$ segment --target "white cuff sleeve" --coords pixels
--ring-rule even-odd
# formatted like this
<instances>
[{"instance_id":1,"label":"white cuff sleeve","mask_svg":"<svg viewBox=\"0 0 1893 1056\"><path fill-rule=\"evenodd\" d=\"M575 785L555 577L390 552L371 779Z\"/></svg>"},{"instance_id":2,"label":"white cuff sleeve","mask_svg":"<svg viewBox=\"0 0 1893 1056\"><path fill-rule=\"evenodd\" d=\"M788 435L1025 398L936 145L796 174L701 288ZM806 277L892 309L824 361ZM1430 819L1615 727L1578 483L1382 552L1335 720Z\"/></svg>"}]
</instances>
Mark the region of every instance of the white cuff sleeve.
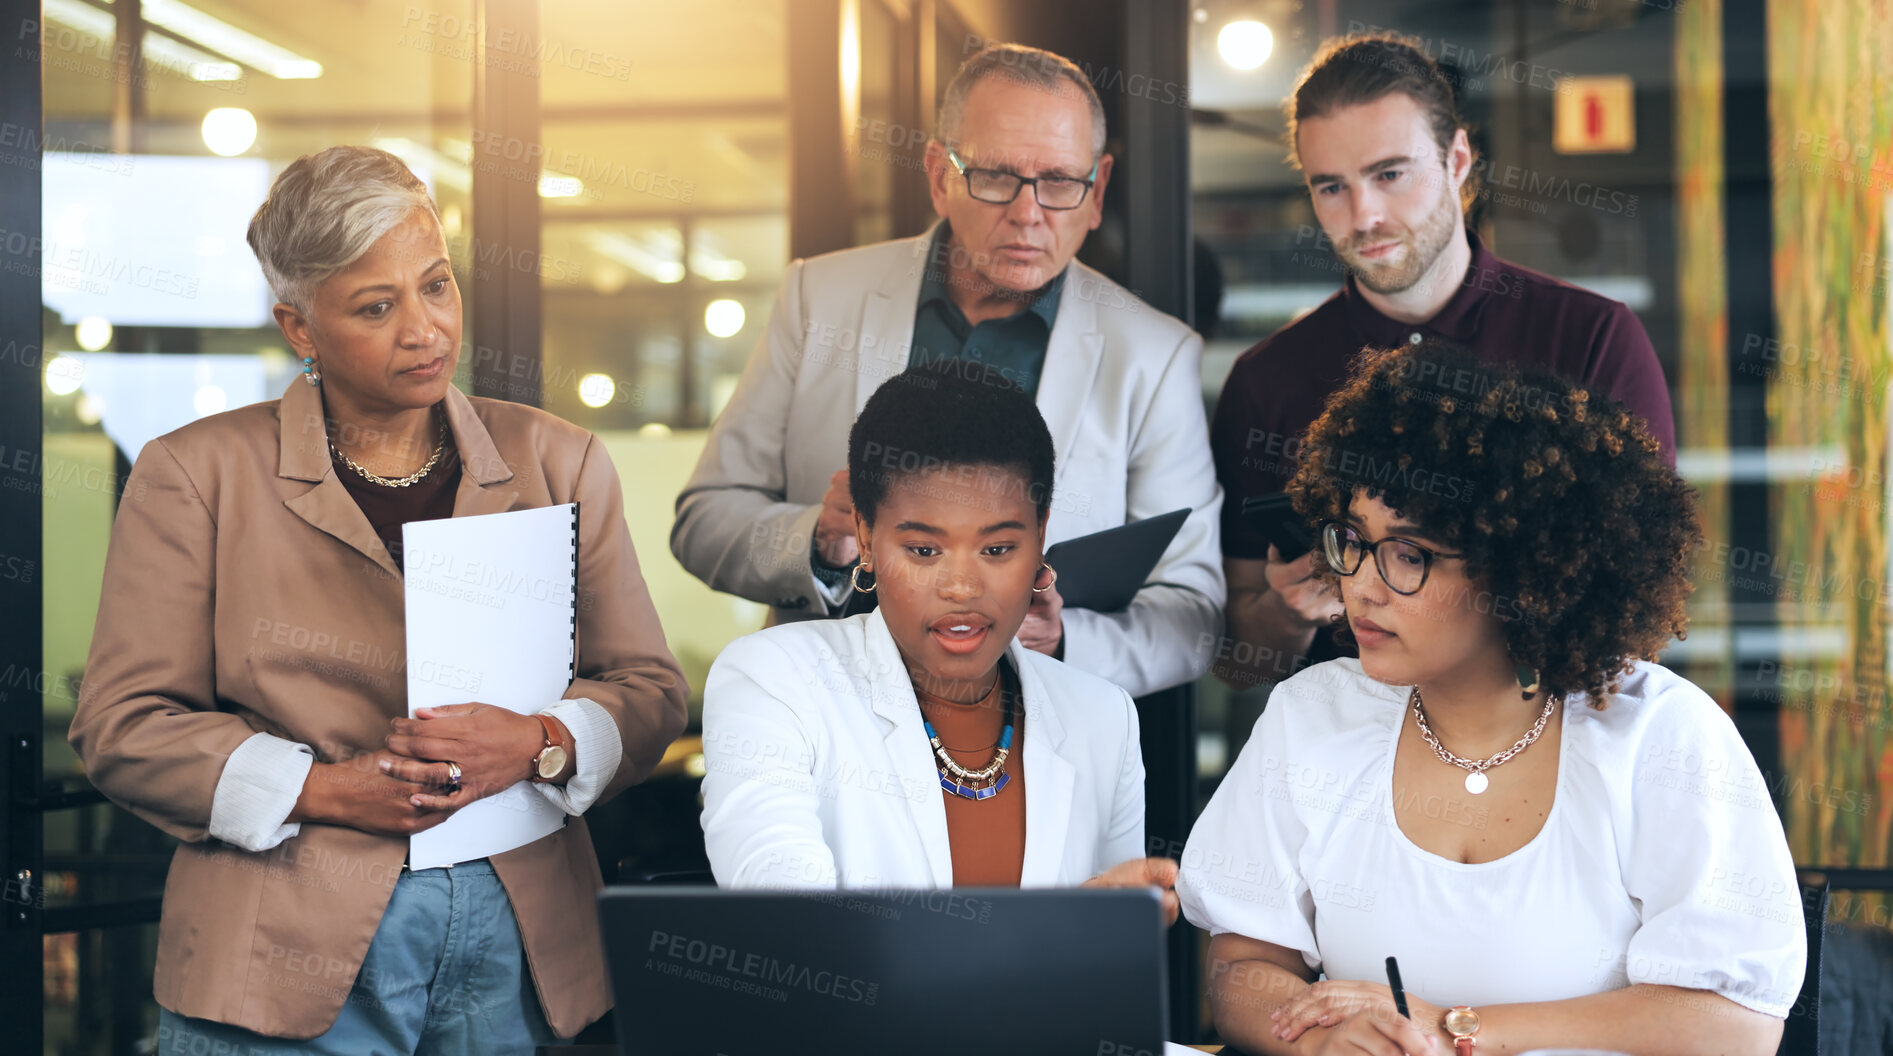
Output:
<instances>
[{"instance_id":1,"label":"white cuff sleeve","mask_svg":"<svg viewBox=\"0 0 1893 1056\"><path fill-rule=\"evenodd\" d=\"M300 823L285 823L294 808L315 759L311 747L259 731L239 745L229 757L214 790L208 835L251 852L267 851L300 832Z\"/></svg>"},{"instance_id":2,"label":"white cuff sleeve","mask_svg":"<svg viewBox=\"0 0 1893 1056\"><path fill-rule=\"evenodd\" d=\"M532 786L568 815L580 816L595 803L612 779L622 759L622 741L617 724L601 706L586 698L560 700L540 713L559 719L571 735L576 764L576 771L564 786L535 781Z\"/></svg>"},{"instance_id":3,"label":"white cuff sleeve","mask_svg":"<svg viewBox=\"0 0 1893 1056\"><path fill-rule=\"evenodd\" d=\"M846 604L854 589L850 579L845 578L832 585L822 580L820 576L811 575L817 595L826 603L830 615L838 614Z\"/></svg>"}]
</instances>

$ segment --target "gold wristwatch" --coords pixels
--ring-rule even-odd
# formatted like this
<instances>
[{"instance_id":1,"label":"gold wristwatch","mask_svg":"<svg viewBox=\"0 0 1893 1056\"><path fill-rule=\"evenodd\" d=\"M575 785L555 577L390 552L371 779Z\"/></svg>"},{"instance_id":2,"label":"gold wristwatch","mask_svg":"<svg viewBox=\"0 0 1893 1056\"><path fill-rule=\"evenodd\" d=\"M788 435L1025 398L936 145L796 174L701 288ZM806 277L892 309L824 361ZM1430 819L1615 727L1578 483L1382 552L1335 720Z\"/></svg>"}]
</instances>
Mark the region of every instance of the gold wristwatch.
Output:
<instances>
[{"instance_id":1,"label":"gold wristwatch","mask_svg":"<svg viewBox=\"0 0 1893 1056\"><path fill-rule=\"evenodd\" d=\"M1474 1036L1480 1028L1480 1017L1470 1006L1454 1006L1443 1015L1442 1026L1454 1038L1454 1049L1456 1056L1472 1056L1475 1050L1476 1041Z\"/></svg>"},{"instance_id":2,"label":"gold wristwatch","mask_svg":"<svg viewBox=\"0 0 1893 1056\"><path fill-rule=\"evenodd\" d=\"M543 715L535 715L543 727L544 739L543 746L532 761L532 780L536 782L547 782L556 778L565 769L570 755L565 748L554 742L552 722Z\"/></svg>"}]
</instances>

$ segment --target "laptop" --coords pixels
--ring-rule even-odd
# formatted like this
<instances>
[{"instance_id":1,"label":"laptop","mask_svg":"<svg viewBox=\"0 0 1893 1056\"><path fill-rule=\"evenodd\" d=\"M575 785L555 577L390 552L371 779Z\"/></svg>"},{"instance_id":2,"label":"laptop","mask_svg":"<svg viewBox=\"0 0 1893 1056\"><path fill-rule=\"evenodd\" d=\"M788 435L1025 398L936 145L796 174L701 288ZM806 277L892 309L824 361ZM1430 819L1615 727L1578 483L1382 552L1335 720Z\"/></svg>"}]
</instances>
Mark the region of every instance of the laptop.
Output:
<instances>
[{"instance_id":1,"label":"laptop","mask_svg":"<svg viewBox=\"0 0 1893 1056\"><path fill-rule=\"evenodd\" d=\"M1065 889L963 888L943 890L785 892L725 891L701 887L611 887L600 894L599 903L623 1056L782 1056L796 1053L946 1056L1006 1052L1033 1056L1162 1053L1166 1022L1165 930L1156 893L1137 889Z\"/></svg>"}]
</instances>

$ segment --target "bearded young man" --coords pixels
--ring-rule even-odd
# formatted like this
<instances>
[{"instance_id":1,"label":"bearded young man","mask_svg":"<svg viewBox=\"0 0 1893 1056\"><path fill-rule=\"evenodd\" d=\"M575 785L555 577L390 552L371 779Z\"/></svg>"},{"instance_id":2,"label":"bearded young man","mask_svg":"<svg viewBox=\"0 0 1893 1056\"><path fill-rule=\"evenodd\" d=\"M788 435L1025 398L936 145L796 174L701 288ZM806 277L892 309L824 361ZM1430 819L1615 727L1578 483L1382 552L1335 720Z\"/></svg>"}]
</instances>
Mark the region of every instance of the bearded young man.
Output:
<instances>
[{"instance_id":1,"label":"bearded young man","mask_svg":"<svg viewBox=\"0 0 1893 1056\"><path fill-rule=\"evenodd\" d=\"M1497 258L1465 224L1475 158L1448 79L1415 41L1387 33L1342 37L1326 44L1303 73L1288 105L1289 160L1303 172L1319 225L1349 273L1342 289L1312 311L1246 351L1230 370L1210 430L1217 472L1224 494L1221 535L1228 595L1226 637L1212 670L1237 688L1286 678L1304 663L1341 655L1326 629L1343 609L1333 590L1314 577L1314 551L1288 562L1242 514L1244 499L1281 491L1296 470L1300 438L1363 348L1444 341L1490 361L1527 363L1612 395L1644 418L1673 465L1674 429L1668 388L1648 335L1626 305Z\"/></svg>"}]
</instances>

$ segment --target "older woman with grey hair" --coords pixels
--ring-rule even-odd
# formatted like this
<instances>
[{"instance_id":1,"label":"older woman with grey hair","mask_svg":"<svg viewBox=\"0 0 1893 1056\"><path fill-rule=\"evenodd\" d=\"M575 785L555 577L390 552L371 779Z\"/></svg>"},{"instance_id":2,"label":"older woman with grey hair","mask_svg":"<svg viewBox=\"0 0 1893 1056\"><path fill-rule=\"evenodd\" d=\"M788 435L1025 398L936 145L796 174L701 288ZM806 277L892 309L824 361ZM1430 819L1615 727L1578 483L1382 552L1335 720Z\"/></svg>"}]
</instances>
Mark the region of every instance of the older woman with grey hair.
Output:
<instances>
[{"instance_id":1,"label":"older woman with grey hair","mask_svg":"<svg viewBox=\"0 0 1893 1056\"><path fill-rule=\"evenodd\" d=\"M112 534L95 637L71 737L94 783L117 803L181 840L166 885L156 967L160 1052L505 1054L574 1034L609 1009L610 996L591 902L602 880L582 814L646 775L685 724L685 683L662 635L623 517L620 483L604 448L591 433L531 407L464 396L451 383L461 344L461 302L434 207L423 185L394 157L378 150L340 146L297 160L281 174L250 226L249 240L278 299L274 317L305 370L280 398L206 418L151 442L135 462ZM408 715L401 529L406 522L533 508L580 502L576 676L562 695L528 714L469 700ZM408 868L408 836L438 824L467 803L526 782L568 816L562 829L507 852L445 868Z\"/></svg>"}]
</instances>

